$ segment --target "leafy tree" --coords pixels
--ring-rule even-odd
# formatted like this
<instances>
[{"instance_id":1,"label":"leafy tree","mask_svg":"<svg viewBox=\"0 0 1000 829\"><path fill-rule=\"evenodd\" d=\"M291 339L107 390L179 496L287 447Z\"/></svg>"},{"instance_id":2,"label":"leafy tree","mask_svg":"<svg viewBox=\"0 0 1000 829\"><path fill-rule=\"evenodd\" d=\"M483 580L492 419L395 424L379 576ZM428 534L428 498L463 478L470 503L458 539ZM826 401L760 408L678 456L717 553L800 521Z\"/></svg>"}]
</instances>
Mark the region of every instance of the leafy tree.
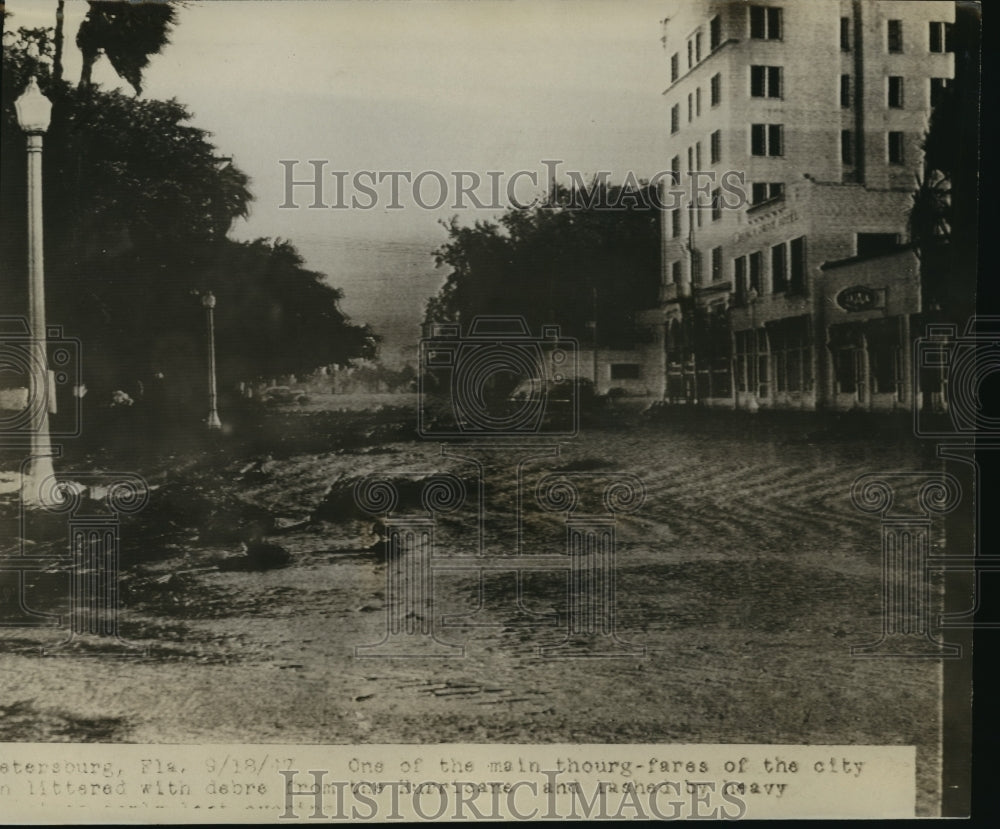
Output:
<instances>
[{"instance_id":1,"label":"leafy tree","mask_svg":"<svg viewBox=\"0 0 1000 829\"><path fill-rule=\"evenodd\" d=\"M206 132L190 125L187 108L176 101L143 100L91 87L75 87L54 77L52 65L55 51L52 29L23 30L5 39L0 118L0 270L7 315L26 311L26 155L13 104L33 74L53 104L52 123L44 139L44 234L48 318L83 343L83 379L95 395L116 388L129 388L162 374L174 395L204 396L205 316L198 296L211 289L217 297L216 324L220 387L265 375L302 371L372 353L377 339L368 328L351 324L337 306L342 292L326 284L322 275L308 270L290 242L237 242L226 238L233 220L246 215L252 198L246 175L228 159L220 159Z\"/></svg>"},{"instance_id":2,"label":"leafy tree","mask_svg":"<svg viewBox=\"0 0 1000 829\"><path fill-rule=\"evenodd\" d=\"M635 312L655 306L659 288L659 217L649 185L609 187L599 181L586 191L557 189L544 203L530 210L509 209L497 222L478 221L470 227L461 227L456 217L444 224L449 239L435 251L437 265L451 268L443 288L427 304L425 322L468 321L479 314L523 315L534 333L544 324L559 324L563 333L589 345L594 333L588 322L597 319L598 342L604 347L623 347L636 342Z\"/></svg>"}]
</instances>

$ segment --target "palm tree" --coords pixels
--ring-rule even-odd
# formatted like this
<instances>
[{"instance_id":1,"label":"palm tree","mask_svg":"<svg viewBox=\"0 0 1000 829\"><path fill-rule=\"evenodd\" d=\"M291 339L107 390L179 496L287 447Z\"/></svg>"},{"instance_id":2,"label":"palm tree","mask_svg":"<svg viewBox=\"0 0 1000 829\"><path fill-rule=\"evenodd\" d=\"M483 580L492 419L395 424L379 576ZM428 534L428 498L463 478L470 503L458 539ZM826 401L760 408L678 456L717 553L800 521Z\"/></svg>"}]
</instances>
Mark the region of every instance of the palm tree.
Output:
<instances>
[{"instance_id":1,"label":"palm tree","mask_svg":"<svg viewBox=\"0 0 1000 829\"><path fill-rule=\"evenodd\" d=\"M956 47L954 82L943 90L933 110L924 142L924 175L918 179L909 218L909 236L921 259L921 277L924 307L961 326L975 310L978 234L977 200L978 176L980 19L977 10L960 4L956 9L954 40Z\"/></svg>"},{"instance_id":2,"label":"palm tree","mask_svg":"<svg viewBox=\"0 0 1000 829\"><path fill-rule=\"evenodd\" d=\"M76 42L83 55L83 63L79 85L81 89L90 87L93 66L102 52L107 56L116 73L134 88L137 95L141 94L142 74L149 63L150 56L158 53L169 41L170 29L176 21L175 3L165 0L157 2L133 2L129 0L118 0L118 2L88 2L89 9L77 33ZM57 44L61 44L61 31L57 36Z\"/></svg>"}]
</instances>

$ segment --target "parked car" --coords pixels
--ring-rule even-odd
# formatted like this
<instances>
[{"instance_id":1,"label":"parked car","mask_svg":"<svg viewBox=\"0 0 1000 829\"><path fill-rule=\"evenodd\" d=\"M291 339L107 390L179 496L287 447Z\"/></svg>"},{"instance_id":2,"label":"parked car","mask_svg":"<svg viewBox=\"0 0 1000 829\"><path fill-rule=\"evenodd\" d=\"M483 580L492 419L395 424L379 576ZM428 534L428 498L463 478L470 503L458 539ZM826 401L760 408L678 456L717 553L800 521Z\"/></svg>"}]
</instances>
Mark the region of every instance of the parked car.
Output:
<instances>
[{"instance_id":1,"label":"parked car","mask_svg":"<svg viewBox=\"0 0 1000 829\"><path fill-rule=\"evenodd\" d=\"M287 386L273 386L264 390L261 394L261 400L265 403L275 405L295 403L301 405L307 403L309 398L305 391L301 389L293 389Z\"/></svg>"}]
</instances>

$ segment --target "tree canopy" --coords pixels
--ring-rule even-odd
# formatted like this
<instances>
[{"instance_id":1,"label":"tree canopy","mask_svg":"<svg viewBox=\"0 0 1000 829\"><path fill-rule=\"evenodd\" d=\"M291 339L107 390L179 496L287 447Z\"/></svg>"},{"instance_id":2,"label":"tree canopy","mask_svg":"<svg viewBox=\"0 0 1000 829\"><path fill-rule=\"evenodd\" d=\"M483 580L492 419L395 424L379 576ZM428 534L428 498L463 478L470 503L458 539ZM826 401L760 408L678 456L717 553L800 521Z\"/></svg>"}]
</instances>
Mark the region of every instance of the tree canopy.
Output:
<instances>
[{"instance_id":1,"label":"tree canopy","mask_svg":"<svg viewBox=\"0 0 1000 829\"><path fill-rule=\"evenodd\" d=\"M511 208L496 221L479 221L464 227L454 218L444 224L449 239L435 251L437 265L451 268L444 286L427 304L425 322L459 321L466 324L478 315L519 315L525 317L533 333L543 324L558 324L563 334L590 345L594 333L588 323L596 319L599 344L604 347L623 347L636 343L636 312L655 306L659 289L659 217L649 185L611 186L597 180L588 191L558 188L545 202L529 210Z\"/></svg>"},{"instance_id":2,"label":"tree canopy","mask_svg":"<svg viewBox=\"0 0 1000 829\"><path fill-rule=\"evenodd\" d=\"M199 295L210 290L217 296L216 323L220 384L306 370L373 354L376 338L367 327L352 324L337 306L342 292L326 283L324 275L307 269L291 242L265 239L241 243L226 237L234 220L247 215L252 196L247 175L210 142L211 135L191 125L189 111L178 101L145 100L87 85L73 86L52 76L54 43L51 29L21 30L4 40L0 122L0 258L6 314L25 313L27 301L27 211L25 139L17 124L14 102L33 74L53 104L51 125L44 138L44 228L47 307L49 323L62 325L66 335L82 340L82 375L89 388L116 387L160 372L176 383L203 386L205 319Z\"/></svg>"}]
</instances>

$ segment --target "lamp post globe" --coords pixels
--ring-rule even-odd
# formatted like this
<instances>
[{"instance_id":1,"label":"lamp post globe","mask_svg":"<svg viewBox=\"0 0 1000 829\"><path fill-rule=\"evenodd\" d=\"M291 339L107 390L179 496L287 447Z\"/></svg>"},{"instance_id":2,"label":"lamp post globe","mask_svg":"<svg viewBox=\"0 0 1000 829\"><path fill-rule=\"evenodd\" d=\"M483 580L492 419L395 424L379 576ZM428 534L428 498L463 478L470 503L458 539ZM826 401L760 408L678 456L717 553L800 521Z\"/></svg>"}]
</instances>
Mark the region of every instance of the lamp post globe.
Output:
<instances>
[{"instance_id":1,"label":"lamp post globe","mask_svg":"<svg viewBox=\"0 0 1000 829\"><path fill-rule=\"evenodd\" d=\"M42 92L37 83L37 79L32 75L24 92L15 102L15 107L18 123L23 132L29 135L44 134L50 125L52 104Z\"/></svg>"},{"instance_id":2,"label":"lamp post globe","mask_svg":"<svg viewBox=\"0 0 1000 829\"><path fill-rule=\"evenodd\" d=\"M36 78L32 76L24 92L14 103L19 126L26 135L27 158L28 232L28 301L31 366L29 382L29 405L31 409L30 452L22 482L22 499L29 506L53 505L56 487L44 485L47 480L54 478L48 416L51 404L47 352L44 277L42 166L42 137L49 127L52 105L39 88Z\"/></svg>"}]
</instances>

